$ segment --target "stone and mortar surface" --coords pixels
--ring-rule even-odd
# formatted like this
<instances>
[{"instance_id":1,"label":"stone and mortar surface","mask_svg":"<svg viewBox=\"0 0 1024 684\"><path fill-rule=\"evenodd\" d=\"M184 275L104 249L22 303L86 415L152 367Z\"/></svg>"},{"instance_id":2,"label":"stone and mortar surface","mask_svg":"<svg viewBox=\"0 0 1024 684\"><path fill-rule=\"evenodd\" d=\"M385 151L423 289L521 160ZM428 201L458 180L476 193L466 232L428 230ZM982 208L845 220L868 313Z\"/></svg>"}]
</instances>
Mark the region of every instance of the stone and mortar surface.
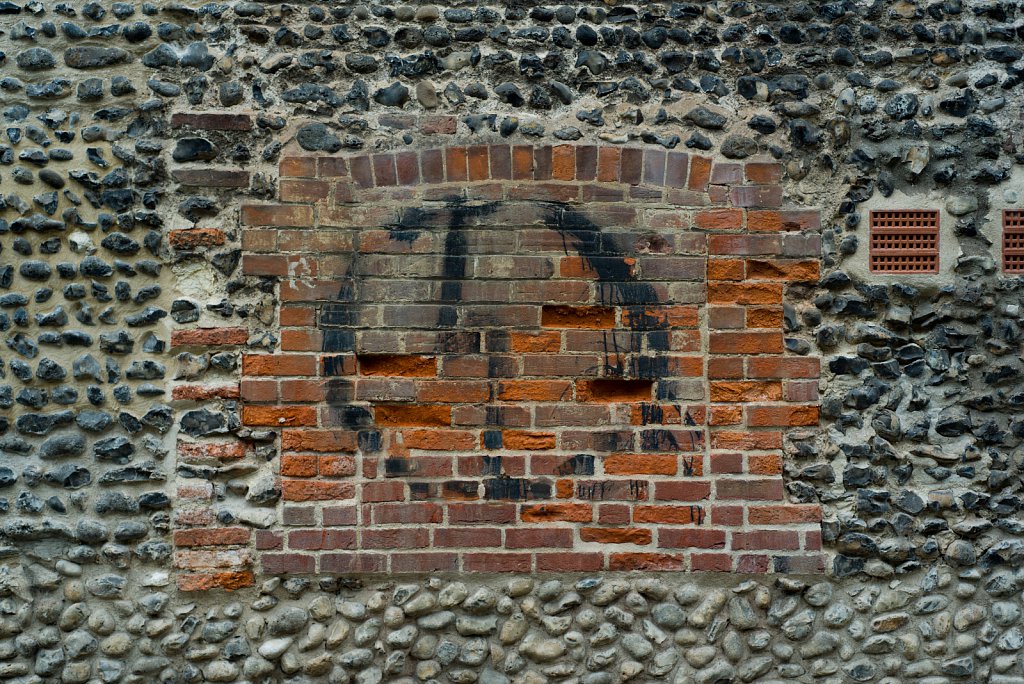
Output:
<instances>
[{"instance_id":1,"label":"stone and mortar surface","mask_svg":"<svg viewBox=\"0 0 1024 684\"><path fill-rule=\"evenodd\" d=\"M0 2L0 176L1 484L3 488L0 676L13 681L430 681L1020 681L1021 620L1020 419L1020 300L1017 280L999 272L999 209L1019 207L1022 9L1018 2L934 2L487 4L416 5L374 4ZM723 163L774 160L780 165L783 209L821 209L822 280L788 285L783 309L787 354L822 358L821 423L788 430L782 466L788 506L820 506L822 546L831 577L809 579L673 574L517 579L483 576L396 580L357 576L268 579L255 562L261 544L273 549L284 529L278 430L242 424L241 353L281 351L280 292L309 274L244 275L242 204L280 201L281 159L483 145L555 145L563 142L682 152ZM867 210L896 195L943 213L943 261L940 275L913 280L865 275ZM723 205L712 184L704 192L710 207Z\"/></svg>"}]
</instances>

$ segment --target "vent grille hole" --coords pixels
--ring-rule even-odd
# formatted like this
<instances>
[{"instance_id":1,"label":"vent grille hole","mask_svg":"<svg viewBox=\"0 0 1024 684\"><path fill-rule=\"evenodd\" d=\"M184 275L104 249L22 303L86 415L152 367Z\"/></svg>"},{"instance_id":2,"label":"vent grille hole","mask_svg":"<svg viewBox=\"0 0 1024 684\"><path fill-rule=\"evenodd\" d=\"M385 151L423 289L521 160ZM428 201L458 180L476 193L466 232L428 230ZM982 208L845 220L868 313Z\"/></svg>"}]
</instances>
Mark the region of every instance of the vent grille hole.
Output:
<instances>
[{"instance_id":1,"label":"vent grille hole","mask_svg":"<svg viewBox=\"0 0 1024 684\"><path fill-rule=\"evenodd\" d=\"M870 212L870 271L877 273L937 273L939 264L939 212L935 210L875 210ZM1024 249L1020 255L1024 258Z\"/></svg>"},{"instance_id":2,"label":"vent grille hole","mask_svg":"<svg viewBox=\"0 0 1024 684\"><path fill-rule=\"evenodd\" d=\"M1005 273L1024 273L1024 210L1003 210L1003 243L1002 247L1003 269Z\"/></svg>"}]
</instances>

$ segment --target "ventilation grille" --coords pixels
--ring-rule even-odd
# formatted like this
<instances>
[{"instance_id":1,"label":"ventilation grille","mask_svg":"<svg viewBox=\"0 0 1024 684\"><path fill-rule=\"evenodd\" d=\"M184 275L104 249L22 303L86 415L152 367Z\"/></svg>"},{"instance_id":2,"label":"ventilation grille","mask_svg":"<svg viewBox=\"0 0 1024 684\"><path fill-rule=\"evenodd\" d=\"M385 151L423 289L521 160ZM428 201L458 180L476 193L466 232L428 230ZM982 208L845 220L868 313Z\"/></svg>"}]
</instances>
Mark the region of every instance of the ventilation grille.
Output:
<instances>
[{"instance_id":1,"label":"ventilation grille","mask_svg":"<svg viewBox=\"0 0 1024 684\"><path fill-rule=\"evenodd\" d=\"M1024 210L1003 210L1003 243L1002 247L1003 269L1005 273L1024 273Z\"/></svg>"},{"instance_id":2,"label":"ventilation grille","mask_svg":"<svg viewBox=\"0 0 1024 684\"><path fill-rule=\"evenodd\" d=\"M937 210L871 210L870 271L877 273L937 273L939 264L939 214Z\"/></svg>"}]
</instances>

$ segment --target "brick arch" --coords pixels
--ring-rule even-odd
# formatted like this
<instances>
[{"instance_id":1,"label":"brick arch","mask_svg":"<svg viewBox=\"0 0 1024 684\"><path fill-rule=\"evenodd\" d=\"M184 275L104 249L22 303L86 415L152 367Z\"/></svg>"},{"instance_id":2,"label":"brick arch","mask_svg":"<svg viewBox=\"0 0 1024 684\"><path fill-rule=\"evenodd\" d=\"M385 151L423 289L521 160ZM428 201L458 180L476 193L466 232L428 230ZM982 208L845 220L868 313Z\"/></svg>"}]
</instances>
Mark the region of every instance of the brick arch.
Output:
<instances>
[{"instance_id":1,"label":"brick arch","mask_svg":"<svg viewBox=\"0 0 1024 684\"><path fill-rule=\"evenodd\" d=\"M817 279L819 243L817 211L782 208L781 169L775 162L722 162L680 152L592 145L535 146L497 144L352 155L287 156L280 163L279 203L242 206L243 273L279 279L280 344L276 352L243 357L243 423L280 430L281 528L265 536L261 557L264 572L355 572L611 570L822 571L818 508L784 501L781 442L786 428L817 424L817 359L788 355L783 344L782 303L786 284Z\"/></svg>"}]
</instances>

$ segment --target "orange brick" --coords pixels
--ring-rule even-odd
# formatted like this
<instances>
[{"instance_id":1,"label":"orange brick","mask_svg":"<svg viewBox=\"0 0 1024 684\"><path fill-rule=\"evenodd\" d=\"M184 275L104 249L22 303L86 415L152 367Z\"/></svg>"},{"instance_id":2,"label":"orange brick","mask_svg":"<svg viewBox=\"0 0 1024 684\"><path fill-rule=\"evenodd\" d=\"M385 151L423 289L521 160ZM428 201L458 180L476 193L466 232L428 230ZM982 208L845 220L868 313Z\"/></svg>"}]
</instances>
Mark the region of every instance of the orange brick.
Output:
<instances>
[{"instance_id":1,"label":"orange brick","mask_svg":"<svg viewBox=\"0 0 1024 684\"><path fill-rule=\"evenodd\" d=\"M694 156L691 158L688 188L695 191L702 192L706 191L708 183L710 179L712 167L712 163L711 159L700 156Z\"/></svg>"},{"instance_id":2,"label":"orange brick","mask_svg":"<svg viewBox=\"0 0 1024 684\"><path fill-rule=\"evenodd\" d=\"M430 430L405 430L400 433L402 442L406 448L433 451L468 451L473 450L477 447L478 439L474 432L459 430L444 430L432 429Z\"/></svg>"},{"instance_id":3,"label":"orange brick","mask_svg":"<svg viewBox=\"0 0 1024 684\"><path fill-rule=\"evenodd\" d=\"M646 545L652 542L652 533L650 529L636 528L580 528L580 541L610 544L627 544Z\"/></svg>"},{"instance_id":4,"label":"orange brick","mask_svg":"<svg viewBox=\"0 0 1024 684\"><path fill-rule=\"evenodd\" d=\"M520 516L522 522L532 522L541 523L554 521L573 522L591 522L593 518L593 510L591 505L578 503L552 504L523 504Z\"/></svg>"},{"instance_id":5,"label":"orange brick","mask_svg":"<svg viewBox=\"0 0 1024 684\"><path fill-rule=\"evenodd\" d=\"M382 404L374 407L374 412L377 424L383 426L451 426L451 407L436 405L416 405Z\"/></svg>"},{"instance_id":6,"label":"orange brick","mask_svg":"<svg viewBox=\"0 0 1024 684\"><path fill-rule=\"evenodd\" d=\"M239 327L227 327L223 328L200 328L175 330L171 332L171 347L188 346L220 346L245 344L248 340L248 329Z\"/></svg>"},{"instance_id":7,"label":"orange brick","mask_svg":"<svg viewBox=\"0 0 1024 684\"><path fill-rule=\"evenodd\" d=\"M206 591L217 589L232 591L255 585L253 572L223 572L221 573L200 573L180 574L175 577L177 589L183 592Z\"/></svg>"},{"instance_id":8,"label":"orange brick","mask_svg":"<svg viewBox=\"0 0 1024 684\"><path fill-rule=\"evenodd\" d=\"M311 406L244 406L242 417L244 425L277 427L284 426L314 426L317 422L317 415L316 408Z\"/></svg>"},{"instance_id":9,"label":"orange brick","mask_svg":"<svg viewBox=\"0 0 1024 684\"><path fill-rule=\"evenodd\" d=\"M243 359L243 375L250 376L317 376L317 357L312 355L276 354L244 354Z\"/></svg>"},{"instance_id":10,"label":"orange brick","mask_svg":"<svg viewBox=\"0 0 1024 684\"><path fill-rule=\"evenodd\" d=\"M559 263L560 275L563 278L577 278L596 279L598 276L597 270L593 269L589 260L585 257L570 256L562 258Z\"/></svg>"},{"instance_id":11,"label":"orange brick","mask_svg":"<svg viewBox=\"0 0 1024 684\"><path fill-rule=\"evenodd\" d=\"M215 229L196 229L173 230L169 232L169 241L172 248L181 250L205 247L219 246L226 243L226 235L223 230Z\"/></svg>"},{"instance_id":12,"label":"orange brick","mask_svg":"<svg viewBox=\"0 0 1024 684\"><path fill-rule=\"evenodd\" d=\"M510 337L510 347L512 352L556 352L560 350L561 342L561 334L556 331L541 331L537 332L511 332Z\"/></svg>"},{"instance_id":13,"label":"orange brick","mask_svg":"<svg viewBox=\"0 0 1024 684\"><path fill-rule=\"evenodd\" d=\"M711 382L710 397L712 402L745 402L768 401L779 401L782 397L782 386L780 382L735 381L737 382Z\"/></svg>"},{"instance_id":14,"label":"orange brick","mask_svg":"<svg viewBox=\"0 0 1024 684\"><path fill-rule=\"evenodd\" d=\"M782 525L804 523L816 523L821 521L822 515L820 504L780 504L778 505L757 505L748 507L748 518L751 525Z\"/></svg>"},{"instance_id":15,"label":"orange brick","mask_svg":"<svg viewBox=\"0 0 1024 684\"><path fill-rule=\"evenodd\" d=\"M630 403L652 400L652 392L653 382L647 380L596 379L594 380L578 380L576 384L577 397L578 401L589 402Z\"/></svg>"},{"instance_id":16,"label":"orange brick","mask_svg":"<svg viewBox=\"0 0 1024 684\"><path fill-rule=\"evenodd\" d=\"M737 425L742 423L742 407L736 406L716 406L711 408L711 416L710 425L716 426L731 425Z\"/></svg>"},{"instance_id":17,"label":"orange brick","mask_svg":"<svg viewBox=\"0 0 1024 684\"><path fill-rule=\"evenodd\" d=\"M678 457L674 454L613 454L604 457L604 473L611 475L675 475L678 471Z\"/></svg>"},{"instance_id":18,"label":"orange brick","mask_svg":"<svg viewBox=\"0 0 1024 684\"><path fill-rule=\"evenodd\" d=\"M702 509L698 506L667 506L639 505L634 508L633 517L634 522L641 523L682 524L691 524L702 518Z\"/></svg>"},{"instance_id":19,"label":"orange brick","mask_svg":"<svg viewBox=\"0 0 1024 684\"><path fill-rule=\"evenodd\" d=\"M721 283L708 284L708 304L740 304L744 305L773 304L782 304L782 284L772 283Z\"/></svg>"},{"instance_id":20,"label":"orange brick","mask_svg":"<svg viewBox=\"0 0 1024 684\"><path fill-rule=\"evenodd\" d=\"M287 480L282 480L282 497L284 501L322 501L352 499L355 494L355 485L348 482L329 482L310 480Z\"/></svg>"},{"instance_id":21,"label":"orange brick","mask_svg":"<svg viewBox=\"0 0 1024 684\"><path fill-rule=\"evenodd\" d=\"M754 280L795 281L816 282L819 278L820 266L818 261L749 259L747 263L747 278Z\"/></svg>"},{"instance_id":22,"label":"orange brick","mask_svg":"<svg viewBox=\"0 0 1024 684\"><path fill-rule=\"evenodd\" d=\"M819 418L819 408L815 406L799 405L797 406L751 406L746 408L747 425L753 427L798 426L813 426L818 424Z\"/></svg>"},{"instance_id":23,"label":"orange brick","mask_svg":"<svg viewBox=\"0 0 1024 684\"><path fill-rule=\"evenodd\" d=\"M614 553L609 555L609 571L682 571L686 569L686 560L684 554L650 553L636 552L638 553Z\"/></svg>"},{"instance_id":24,"label":"orange brick","mask_svg":"<svg viewBox=\"0 0 1024 684\"><path fill-rule=\"evenodd\" d=\"M715 354L775 354L784 352L783 336L781 332L723 332L715 331L709 335L709 352Z\"/></svg>"},{"instance_id":25,"label":"orange brick","mask_svg":"<svg viewBox=\"0 0 1024 684\"><path fill-rule=\"evenodd\" d=\"M283 430L281 440L282 451L309 452L354 452L357 448L357 432L353 431L331 430Z\"/></svg>"},{"instance_id":26,"label":"orange brick","mask_svg":"<svg viewBox=\"0 0 1024 684\"><path fill-rule=\"evenodd\" d=\"M715 449L761 450L782 449L782 433L774 431L742 432L723 431L721 432L713 432L711 436L711 447Z\"/></svg>"},{"instance_id":27,"label":"orange brick","mask_svg":"<svg viewBox=\"0 0 1024 684\"><path fill-rule=\"evenodd\" d=\"M318 474L319 466L319 458L315 455L306 455L286 454L281 456L281 462L280 471L282 476L293 477L313 477Z\"/></svg>"},{"instance_id":28,"label":"orange brick","mask_svg":"<svg viewBox=\"0 0 1024 684\"><path fill-rule=\"evenodd\" d=\"M362 375L373 376L431 377L437 376L437 362L435 357L410 355L358 355L359 370Z\"/></svg>"},{"instance_id":29,"label":"orange brick","mask_svg":"<svg viewBox=\"0 0 1024 684\"><path fill-rule=\"evenodd\" d=\"M707 263L707 274L708 280L729 281L743 280L745 276L745 264L743 260L723 259L709 259Z\"/></svg>"},{"instance_id":30,"label":"orange brick","mask_svg":"<svg viewBox=\"0 0 1024 684\"><path fill-rule=\"evenodd\" d=\"M181 400L196 401L207 400L216 398L235 399L240 398L239 384L226 384L224 385L179 385L174 387L172 391L172 398L176 400Z\"/></svg>"},{"instance_id":31,"label":"orange brick","mask_svg":"<svg viewBox=\"0 0 1024 684\"><path fill-rule=\"evenodd\" d=\"M630 307L623 310L623 325L628 328L639 329L660 329L665 327L674 328L687 328L696 327L699 322L698 308L694 306L651 306L647 307Z\"/></svg>"},{"instance_id":32,"label":"orange brick","mask_svg":"<svg viewBox=\"0 0 1024 684\"><path fill-rule=\"evenodd\" d=\"M618 147L603 146L598 148L598 165L597 180L600 182L617 182L619 178L621 151Z\"/></svg>"},{"instance_id":33,"label":"orange brick","mask_svg":"<svg viewBox=\"0 0 1024 684\"><path fill-rule=\"evenodd\" d=\"M767 475L781 475L783 465L781 455L777 454L752 454L748 456L748 462L747 471L752 474Z\"/></svg>"},{"instance_id":34,"label":"orange brick","mask_svg":"<svg viewBox=\"0 0 1024 684\"><path fill-rule=\"evenodd\" d=\"M817 210L789 210L785 211L771 210L749 210L747 217L747 227L750 232L769 232L816 230L820 227L820 216Z\"/></svg>"},{"instance_id":35,"label":"orange brick","mask_svg":"<svg viewBox=\"0 0 1024 684\"><path fill-rule=\"evenodd\" d=\"M780 307L749 307L746 313L746 327L751 328L781 328L783 324L783 309Z\"/></svg>"},{"instance_id":36,"label":"orange brick","mask_svg":"<svg viewBox=\"0 0 1024 684\"><path fill-rule=\"evenodd\" d=\"M498 386L498 399L502 401L564 401L571 400L572 394L572 385L569 381L555 380L515 380L500 382Z\"/></svg>"},{"instance_id":37,"label":"orange brick","mask_svg":"<svg viewBox=\"0 0 1024 684\"><path fill-rule=\"evenodd\" d=\"M703 230L741 230L743 227L743 210L739 209L710 209L701 211L696 214L694 223L697 228Z\"/></svg>"},{"instance_id":38,"label":"orange brick","mask_svg":"<svg viewBox=\"0 0 1024 684\"><path fill-rule=\"evenodd\" d=\"M552 148L551 173L552 178L558 180L574 180L575 176L575 147L570 145L557 145Z\"/></svg>"},{"instance_id":39,"label":"orange brick","mask_svg":"<svg viewBox=\"0 0 1024 684\"><path fill-rule=\"evenodd\" d=\"M504 449L515 450L545 450L554 449L556 445L556 436L552 433L525 431L504 430L502 436L502 441Z\"/></svg>"}]
</instances>

